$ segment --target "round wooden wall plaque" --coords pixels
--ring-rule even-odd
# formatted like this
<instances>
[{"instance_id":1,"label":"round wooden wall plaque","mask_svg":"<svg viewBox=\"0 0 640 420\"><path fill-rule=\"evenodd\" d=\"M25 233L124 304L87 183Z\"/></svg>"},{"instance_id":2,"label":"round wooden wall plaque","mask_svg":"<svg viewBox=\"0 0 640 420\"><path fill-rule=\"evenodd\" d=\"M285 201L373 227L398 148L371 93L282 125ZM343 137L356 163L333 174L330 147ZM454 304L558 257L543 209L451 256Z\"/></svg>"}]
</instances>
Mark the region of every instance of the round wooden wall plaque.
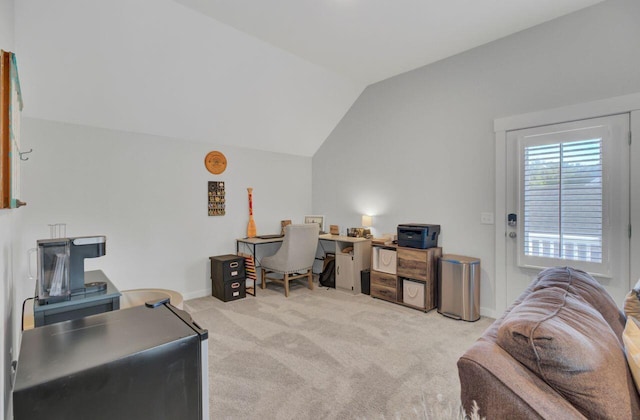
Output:
<instances>
[{"instance_id":1,"label":"round wooden wall plaque","mask_svg":"<svg viewBox=\"0 0 640 420\"><path fill-rule=\"evenodd\" d=\"M206 156L204 160L205 166L207 170L213 174L220 174L225 171L227 166L227 162L226 158L224 154L218 151L210 151Z\"/></svg>"}]
</instances>

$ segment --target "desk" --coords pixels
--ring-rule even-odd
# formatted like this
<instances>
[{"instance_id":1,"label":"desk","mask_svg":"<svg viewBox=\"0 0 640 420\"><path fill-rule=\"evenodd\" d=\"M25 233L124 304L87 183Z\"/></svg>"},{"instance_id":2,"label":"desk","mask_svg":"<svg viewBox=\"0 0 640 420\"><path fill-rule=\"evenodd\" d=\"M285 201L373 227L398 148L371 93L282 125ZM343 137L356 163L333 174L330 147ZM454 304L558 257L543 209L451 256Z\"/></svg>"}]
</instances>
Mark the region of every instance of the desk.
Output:
<instances>
[{"instance_id":1,"label":"desk","mask_svg":"<svg viewBox=\"0 0 640 420\"><path fill-rule=\"evenodd\" d=\"M369 269L371 264L371 240L369 239L327 234L319 235L319 244L323 251L335 253L336 259L336 289L355 294L361 294L361 287L360 274L362 270ZM326 249L324 245L328 245L329 249ZM353 248L349 252L347 248Z\"/></svg>"},{"instance_id":2,"label":"desk","mask_svg":"<svg viewBox=\"0 0 640 420\"><path fill-rule=\"evenodd\" d=\"M244 238L236 239L236 255L240 255L240 246L249 250L249 254L254 260L255 279L245 279L253 281L253 293L248 291L247 293L253 296L256 296L257 287L259 276L261 276L259 268L261 264L257 252L258 247L273 244L280 244L284 239L283 235L282 237L268 238L260 238L256 237L250 238ZM248 286L246 290L251 290Z\"/></svg>"},{"instance_id":3,"label":"desk","mask_svg":"<svg viewBox=\"0 0 640 420\"><path fill-rule=\"evenodd\" d=\"M261 245L276 243L282 242L284 239L284 237L280 237L264 239L262 238L252 237L254 238L242 238L236 240L236 253L240 252L240 244L251 248L251 254L256 260L256 265L259 265L255 255L256 253L256 246Z\"/></svg>"},{"instance_id":4,"label":"desk","mask_svg":"<svg viewBox=\"0 0 640 420\"><path fill-rule=\"evenodd\" d=\"M371 258L371 240L369 239L344 236L327 234L321 234L319 237L319 246L315 256L322 259L327 251L336 254L336 289L342 290L355 294L361 293L360 272L370 268ZM256 273L259 272L260 261L257 255L257 249L264 245L281 243L285 237L270 238L266 239L254 237L255 238L242 238L236 240L236 251L240 253L240 246L248 248L250 253L254 257L256 268ZM343 252L346 248L353 247L351 252Z\"/></svg>"}]
</instances>

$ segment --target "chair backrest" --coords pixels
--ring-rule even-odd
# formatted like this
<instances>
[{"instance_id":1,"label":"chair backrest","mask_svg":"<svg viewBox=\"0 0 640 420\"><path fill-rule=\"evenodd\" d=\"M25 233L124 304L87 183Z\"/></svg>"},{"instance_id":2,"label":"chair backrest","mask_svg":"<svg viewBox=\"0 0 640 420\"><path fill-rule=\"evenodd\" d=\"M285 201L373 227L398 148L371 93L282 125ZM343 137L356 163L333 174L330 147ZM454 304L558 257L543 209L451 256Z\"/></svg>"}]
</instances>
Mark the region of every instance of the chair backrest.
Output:
<instances>
[{"instance_id":1,"label":"chair backrest","mask_svg":"<svg viewBox=\"0 0 640 420\"><path fill-rule=\"evenodd\" d=\"M293 224L285 226L285 234L282 245L273 257L269 258L269 268L284 272L293 272L308 269L312 267L314 262L318 244L319 228L318 224Z\"/></svg>"}]
</instances>

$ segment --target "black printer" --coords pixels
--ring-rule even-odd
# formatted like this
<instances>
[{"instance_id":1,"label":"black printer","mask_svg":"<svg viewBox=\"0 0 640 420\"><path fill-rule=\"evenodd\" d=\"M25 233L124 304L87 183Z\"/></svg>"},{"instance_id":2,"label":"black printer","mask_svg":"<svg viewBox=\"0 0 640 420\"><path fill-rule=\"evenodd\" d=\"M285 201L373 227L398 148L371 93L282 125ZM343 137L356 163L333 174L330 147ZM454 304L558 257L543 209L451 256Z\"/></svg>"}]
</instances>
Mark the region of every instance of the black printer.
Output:
<instances>
[{"instance_id":1,"label":"black printer","mask_svg":"<svg viewBox=\"0 0 640 420\"><path fill-rule=\"evenodd\" d=\"M423 249L437 247L437 242L440 231L440 225L409 223L411 224L399 224L397 228L397 245L401 247L407 247Z\"/></svg>"}]
</instances>

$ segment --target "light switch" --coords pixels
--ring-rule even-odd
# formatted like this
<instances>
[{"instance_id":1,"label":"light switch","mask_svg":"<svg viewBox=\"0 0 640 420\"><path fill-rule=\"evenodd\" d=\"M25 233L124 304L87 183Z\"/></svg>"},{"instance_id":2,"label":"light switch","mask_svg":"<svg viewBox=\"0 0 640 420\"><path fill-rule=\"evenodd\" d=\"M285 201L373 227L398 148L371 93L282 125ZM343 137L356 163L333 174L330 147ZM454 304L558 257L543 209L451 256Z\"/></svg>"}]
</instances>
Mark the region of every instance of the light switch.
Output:
<instances>
[{"instance_id":1,"label":"light switch","mask_svg":"<svg viewBox=\"0 0 640 420\"><path fill-rule=\"evenodd\" d=\"M482 212L481 215L481 223L484 224L493 225L494 223L494 214L490 212Z\"/></svg>"}]
</instances>

